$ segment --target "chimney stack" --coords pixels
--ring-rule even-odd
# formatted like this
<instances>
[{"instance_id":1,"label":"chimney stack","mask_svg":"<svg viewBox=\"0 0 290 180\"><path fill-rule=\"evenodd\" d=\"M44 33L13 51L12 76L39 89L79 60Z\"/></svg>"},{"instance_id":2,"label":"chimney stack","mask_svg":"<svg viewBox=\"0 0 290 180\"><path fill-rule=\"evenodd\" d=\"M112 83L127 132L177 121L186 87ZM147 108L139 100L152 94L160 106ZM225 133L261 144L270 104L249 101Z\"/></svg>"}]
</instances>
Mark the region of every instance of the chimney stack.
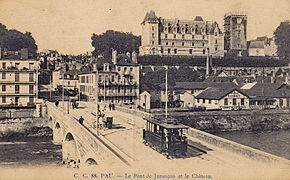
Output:
<instances>
[{"instance_id":1,"label":"chimney stack","mask_svg":"<svg viewBox=\"0 0 290 180\"><path fill-rule=\"evenodd\" d=\"M113 64L117 64L117 51L112 49L112 62Z\"/></svg>"},{"instance_id":2,"label":"chimney stack","mask_svg":"<svg viewBox=\"0 0 290 180\"><path fill-rule=\"evenodd\" d=\"M137 53L134 51L133 50L132 57L132 62L137 64Z\"/></svg>"},{"instance_id":3,"label":"chimney stack","mask_svg":"<svg viewBox=\"0 0 290 180\"><path fill-rule=\"evenodd\" d=\"M94 63L93 66L93 72L96 72L97 70L97 63Z\"/></svg>"},{"instance_id":4,"label":"chimney stack","mask_svg":"<svg viewBox=\"0 0 290 180\"><path fill-rule=\"evenodd\" d=\"M28 48L22 48L21 50L21 54L19 55L21 55L21 59L28 59Z\"/></svg>"}]
</instances>

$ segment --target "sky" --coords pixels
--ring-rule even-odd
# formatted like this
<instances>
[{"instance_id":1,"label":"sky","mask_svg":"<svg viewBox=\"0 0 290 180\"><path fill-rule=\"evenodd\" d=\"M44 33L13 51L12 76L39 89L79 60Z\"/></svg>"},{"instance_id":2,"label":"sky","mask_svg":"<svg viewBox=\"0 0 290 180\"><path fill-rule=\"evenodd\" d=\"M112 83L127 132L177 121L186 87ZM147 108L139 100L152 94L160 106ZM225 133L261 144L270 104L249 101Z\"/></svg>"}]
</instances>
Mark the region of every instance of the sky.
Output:
<instances>
[{"instance_id":1,"label":"sky","mask_svg":"<svg viewBox=\"0 0 290 180\"><path fill-rule=\"evenodd\" d=\"M217 21L223 30L223 17L226 12L242 11L248 13L248 33L247 31L248 40L254 39L259 36L272 36L273 32L281 21L290 20L290 0L0 0L0 23L6 25L8 29L16 29L22 32L31 32L36 41L39 51L46 49L58 50L60 52L66 54L75 54L75 55L93 50L91 43L91 36L93 33L100 34L109 29L126 32L131 32L136 35L141 35L141 23L146 13L153 9L158 17L169 18L176 18L186 20L192 19L198 15L202 16L204 20L213 21Z\"/></svg>"}]
</instances>

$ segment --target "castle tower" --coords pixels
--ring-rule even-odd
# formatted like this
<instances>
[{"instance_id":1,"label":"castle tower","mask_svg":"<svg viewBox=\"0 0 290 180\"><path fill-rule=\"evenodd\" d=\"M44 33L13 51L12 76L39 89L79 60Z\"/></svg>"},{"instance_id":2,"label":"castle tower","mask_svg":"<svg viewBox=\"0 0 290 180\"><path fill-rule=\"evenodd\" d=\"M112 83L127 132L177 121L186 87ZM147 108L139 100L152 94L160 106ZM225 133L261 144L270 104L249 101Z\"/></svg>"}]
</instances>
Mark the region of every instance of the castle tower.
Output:
<instances>
[{"instance_id":1,"label":"castle tower","mask_svg":"<svg viewBox=\"0 0 290 180\"><path fill-rule=\"evenodd\" d=\"M224 26L225 38L224 36L225 42L224 40L225 46L225 50L229 51L230 50L237 50L241 52L243 50L247 50L247 15L246 13L238 12L233 12L225 14L224 19Z\"/></svg>"},{"instance_id":2,"label":"castle tower","mask_svg":"<svg viewBox=\"0 0 290 180\"><path fill-rule=\"evenodd\" d=\"M141 24L142 26L142 33L141 46L139 50L141 55L148 54L153 54L151 55L158 54L159 54L159 50L160 51L158 47L159 43L159 20L154 11L151 10L149 13L147 12L143 21Z\"/></svg>"}]
</instances>

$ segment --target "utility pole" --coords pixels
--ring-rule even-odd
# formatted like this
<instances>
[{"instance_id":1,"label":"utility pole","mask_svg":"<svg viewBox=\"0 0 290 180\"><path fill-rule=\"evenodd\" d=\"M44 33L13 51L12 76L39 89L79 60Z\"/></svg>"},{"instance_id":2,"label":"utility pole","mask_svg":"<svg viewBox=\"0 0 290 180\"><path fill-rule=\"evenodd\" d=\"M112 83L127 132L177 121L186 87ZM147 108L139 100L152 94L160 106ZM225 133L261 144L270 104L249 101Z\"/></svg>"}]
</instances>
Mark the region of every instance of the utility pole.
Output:
<instances>
[{"instance_id":1,"label":"utility pole","mask_svg":"<svg viewBox=\"0 0 290 180\"><path fill-rule=\"evenodd\" d=\"M38 98L38 87L39 83L38 76L38 70L39 72L38 68L39 70L38 64L38 60L36 60L36 102Z\"/></svg>"},{"instance_id":2,"label":"utility pole","mask_svg":"<svg viewBox=\"0 0 290 180\"><path fill-rule=\"evenodd\" d=\"M103 83L104 83L103 88L104 92L103 90L104 95L103 93L104 102L105 104L106 92L105 88L106 84L106 77L104 73L104 77L103 75L104 79Z\"/></svg>"},{"instance_id":3,"label":"utility pole","mask_svg":"<svg viewBox=\"0 0 290 180\"><path fill-rule=\"evenodd\" d=\"M64 70L62 73L62 106L64 112Z\"/></svg>"},{"instance_id":4,"label":"utility pole","mask_svg":"<svg viewBox=\"0 0 290 180\"><path fill-rule=\"evenodd\" d=\"M165 85L165 96L166 94L165 99L165 117L167 120L168 114L168 68L169 67L165 66L165 73L166 71L165 78L165 82L166 80Z\"/></svg>"},{"instance_id":5,"label":"utility pole","mask_svg":"<svg viewBox=\"0 0 290 180\"><path fill-rule=\"evenodd\" d=\"M50 76L50 99L51 101L52 93L52 76Z\"/></svg>"},{"instance_id":6,"label":"utility pole","mask_svg":"<svg viewBox=\"0 0 290 180\"><path fill-rule=\"evenodd\" d=\"M70 97L68 97L68 103L67 110L67 114L69 114L70 102Z\"/></svg>"},{"instance_id":7,"label":"utility pole","mask_svg":"<svg viewBox=\"0 0 290 180\"><path fill-rule=\"evenodd\" d=\"M96 125L97 135L99 135L99 103L98 105L99 91L98 83L99 79L98 74L98 68L96 63L96 84L95 89L96 93L95 91L96 95L96 101L95 99L96 103Z\"/></svg>"}]
</instances>

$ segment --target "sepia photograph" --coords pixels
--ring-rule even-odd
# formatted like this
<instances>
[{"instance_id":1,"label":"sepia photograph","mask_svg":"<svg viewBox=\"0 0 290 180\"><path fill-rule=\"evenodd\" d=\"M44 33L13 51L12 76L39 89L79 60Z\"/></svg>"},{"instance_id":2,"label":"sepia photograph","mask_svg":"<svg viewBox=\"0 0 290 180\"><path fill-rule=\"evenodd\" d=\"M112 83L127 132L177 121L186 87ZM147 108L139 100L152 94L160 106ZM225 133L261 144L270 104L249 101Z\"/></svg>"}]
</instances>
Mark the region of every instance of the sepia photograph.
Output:
<instances>
[{"instance_id":1,"label":"sepia photograph","mask_svg":"<svg viewBox=\"0 0 290 180\"><path fill-rule=\"evenodd\" d=\"M96 179L119 180L179 180L183 179L234 180L290 180L290 0L99 0L0 0L0 180L83 180Z\"/></svg>"}]
</instances>

